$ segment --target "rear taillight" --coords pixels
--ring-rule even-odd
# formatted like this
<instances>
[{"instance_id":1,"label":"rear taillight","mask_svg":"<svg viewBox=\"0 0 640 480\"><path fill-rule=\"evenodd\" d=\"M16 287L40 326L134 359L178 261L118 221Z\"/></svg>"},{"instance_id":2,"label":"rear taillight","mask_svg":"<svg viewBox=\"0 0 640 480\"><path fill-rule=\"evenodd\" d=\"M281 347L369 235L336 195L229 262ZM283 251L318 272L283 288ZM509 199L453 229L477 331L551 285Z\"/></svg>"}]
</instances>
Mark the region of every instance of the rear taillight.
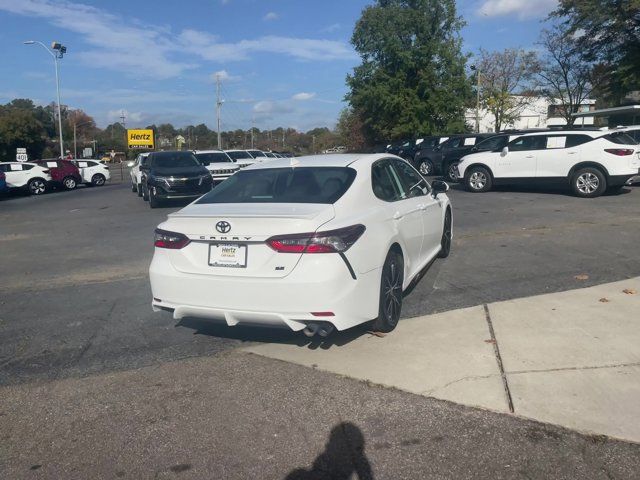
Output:
<instances>
[{"instance_id":1,"label":"rear taillight","mask_svg":"<svg viewBox=\"0 0 640 480\"><path fill-rule=\"evenodd\" d=\"M7 177L6 176L4 172L0 172L0 179L4 179L3 180Z\"/></svg>"},{"instance_id":2,"label":"rear taillight","mask_svg":"<svg viewBox=\"0 0 640 480\"><path fill-rule=\"evenodd\" d=\"M613 148L611 149L605 149L605 152L618 156L627 156L631 155L636 151L633 149L629 149Z\"/></svg>"},{"instance_id":3,"label":"rear taillight","mask_svg":"<svg viewBox=\"0 0 640 480\"><path fill-rule=\"evenodd\" d=\"M190 239L183 234L180 233L167 231L159 229L155 229L155 234L154 245L159 248L174 249L182 249L190 243Z\"/></svg>"},{"instance_id":4,"label":"rear taillight","mask_svg":"<svg viewBox=\"0 0 640 480\"><path fill-rule=\"evenodd\" d=\"M50 170L48 169L44 169L43 172L45 174L49 174L50 172Z\"/></svg>"},{"instance_id":5,"label":"rear taillight","mask_svg":"<svg viewBox=\"0 0 640 480\"><path fill-rule=\"evenodd\" d=\"M281 253L332 253L343 252L349 249L365 231L365 226L361 224L329 231L312 233L293 234L271 237L265 242L275 251Z\"/></svg>"},{"instance_id":6,"label":"rear taillight","mask_svg":"<svg viewBox=\"0 0 640 480\"><path fill-rule=\"evenodd\" d=\"M108 166L104 166L105 171L106 170L109 170L109 167Z\"/></svg>"}]
</instances>

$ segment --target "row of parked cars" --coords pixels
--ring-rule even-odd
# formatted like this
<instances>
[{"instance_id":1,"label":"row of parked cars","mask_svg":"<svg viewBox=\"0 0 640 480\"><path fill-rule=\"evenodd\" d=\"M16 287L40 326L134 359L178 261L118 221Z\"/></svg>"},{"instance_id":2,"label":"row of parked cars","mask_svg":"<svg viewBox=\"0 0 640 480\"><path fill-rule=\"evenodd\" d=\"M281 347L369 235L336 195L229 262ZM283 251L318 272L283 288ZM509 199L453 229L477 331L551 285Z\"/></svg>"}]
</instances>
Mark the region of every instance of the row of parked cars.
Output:
<instances>
[{"instance_id":1,"label":"row of parked cars","mask_svg":"<svg viewBox=\"0 0 640 480\"><path fill-rule=\"evenodd\" d=\"M227 179L242 168L256 163L275 158L287 158L288 154L255 150L212 150L149 152L139 154L134 161L129 163L131 183L131 190L148 202L151 208L155 208L161 205L165 200L184 199L194 199L199 197Z\"/></svg>"},{"instance_id":2,"label":"row of parked cars","mask_svg":"<svg viewBox=\"0 0 640 480\"><path fill-rule=\"evenodd\" d=\"M109 167L100 161L88 159L42 159L28 162L0 162L0 193L4 193L10 190L21 190L33 195L41 195L52 189L72 190L82 183L89 186L103 186L110 178Z\"/></svg>"},{"instance_id":3,"label":"row of parked cars","mask_svg":"<svg viewBox=\"0 0 640 480\"><path fill-rule=\"evenodd\" d=\"M582 197L595 197L634 181L640 173L640 125L607 129L553 129L513 130L492 134L465 134L446 137L428 137L387 147L387 151L407 159L425 176L440 174L451 182L462 182L470 192L486 192L496 185L538 184L562 186L569 186L576 195Z\"/></svg>"}]
</instances>

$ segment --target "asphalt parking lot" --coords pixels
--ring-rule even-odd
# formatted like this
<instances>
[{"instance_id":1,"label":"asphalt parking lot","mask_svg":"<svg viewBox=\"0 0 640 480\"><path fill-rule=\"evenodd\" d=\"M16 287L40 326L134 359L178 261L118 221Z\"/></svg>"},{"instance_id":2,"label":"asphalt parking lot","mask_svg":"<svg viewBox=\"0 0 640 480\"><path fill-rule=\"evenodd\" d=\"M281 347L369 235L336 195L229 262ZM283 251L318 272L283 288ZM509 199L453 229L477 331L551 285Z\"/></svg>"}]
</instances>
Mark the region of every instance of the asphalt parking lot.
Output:
<instances>
[{"instance_id":1,"label":"asphalt parking lot","mask_svg":"<svg viewBox=\"0 0 640 480\"><path fill-rule=\"evenodd\" d=\"M3 251L0 284L0 385L13 389L59 381L62 389L82 389L82 379L144 371L157 383L179 382L181 364L187 373L194 363L210 361L211 378L228 382L254 410L246 419L258 423L267 421L254 413L261 410L270 415L269 421L282 427L274 434L287 436L288 429L305 421L304 415L265 405L243 384L238 386L234 371L273 399L279 388L286 388L290 405L301 405L316 417L314 433L299 442L315 445L299 455L302 467L311 460L332 426L359 419L367 432L380 428L398 437L403 421L418 426L430 421L432 431L449 432L445 445L436 446L440 434L429 434L430 456L405 457L410 449L426 449L420 428L409 439L381 440L373 466L378 478L411 478L429 463L433 475L462 478L473 476L474 467L495 478L606 478L605 471L615 478L632 478L640 457L637 445L586 437L559 428L532 424L508 417L373 387L280 362L234 353L236 347L250 343L279 342L311 346L306 338L283 331L222 327L198 320L185 320L176 325L169 314L151 312L147 269L152 253L152 229L180 205L154 210L130 191L128 184L114 183L101 188L86 188L38 197L11 197L0 201L0 245ZM454 244L450 258L436 261L405 299L404 318L544 293L555 292L635 277L640 270L640 187L627 187L619 194L583 201L560 191L505 189L484 194L470 194L455 186L450 192L454 209ZM198 478L193 462L178 462L166 471L159 468L160 457L122 461L131 469L109 470L98 454L92 464L98 476L164 477L189 472ZM249 455L254 467L236 465L236 470L219 470L216 460L210 458L198 467L226 478L248 478L262 462L274 462L264 478L284 478L291 467L281 448L270 453ZM335 410L317 403L320 398L336 399L334 392L343 390L364 403L351 406L341 398ZM365 333L366 328L334 335L321 347L330 348L332 343L343 345ZM105 386L103 403L129 401L127 393ZM2 463L17 478L24 466L9 454ZM70 472L58 464L57 470L33 469L48 479ZM250 432L241 428L231 434L231 444L242 445ZM117 425L111 434L134 439L135 433ZM230 447L220 454L230 462L239 462ZM404 465L398 466L390 452L397 448ZM304 391L293 392L281 383L303 386ZM234 400L231 390L220 405L229 406ZM208 418L210 429L227 428ZM344 437L353 438L347 427L341 426ZM533 455L541 456L534 466L528 459ZM29 403L27 410L38 411L37 403ZM390 412L384 409L384 401L392 402ZM82 416L82 404L72 411ZM33 465L44 465L42 459L33 459ZM485 444L491 438L502 446ZM204 454L197 441L191 446Z\"/></svg>"}]
</instances>

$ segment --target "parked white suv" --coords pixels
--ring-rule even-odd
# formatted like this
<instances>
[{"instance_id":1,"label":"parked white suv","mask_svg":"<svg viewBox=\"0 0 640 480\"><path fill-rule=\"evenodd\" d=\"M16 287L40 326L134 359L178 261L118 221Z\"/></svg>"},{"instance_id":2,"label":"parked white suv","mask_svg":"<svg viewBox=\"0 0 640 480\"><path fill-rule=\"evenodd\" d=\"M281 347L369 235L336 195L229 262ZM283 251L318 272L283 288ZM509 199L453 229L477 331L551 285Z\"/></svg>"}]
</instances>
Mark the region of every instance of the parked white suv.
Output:
<instances>
[{"instance_id":1,"label":"parked white suv","mask_svg":"<svg viewBox=\"0 0 640 480\"><path fill-rule=\"evenodd\" d=\"M35 163L25 162L0 162L0 171L5 173L6 182L9 189L27 189L31 195L39 195L45 193L48 185L52 179L48 169Z\"/></svg>"},{"instance_id":2,"label":"parked white suv","mask_svg":"<svg viewBox=\"0 0 640 480\"><path fill-rule=\"evenodd\" d=\"M98 161L79 159L72 161L78 168L84 184L95 186L103 186L110 178L110 172L108 166Z\"/></svg>"},{"instance_id":3,"label":"parked white suv","mask_svg":"<svg viewBox=\"0 0 640 480\"><path fill-rule=\"evenodd\" d=\"M258 160L254 159L248 151L244 150L225 150L225 152L234 162L238 164L239 168L243 168L253 164L258 163Z\"/></svg>"},{"instance_id":4,"label":"parked white suv","mask_svg":"<svg viewBox=\"0 0 640 480\"><path fill-rule=\"evenodd\" d=\"M194 154L199 163L201 163L211 174L215 186L228 178L241 168L223 151L219 150L195 150Z\"/></svg>"},{"instance_id":5,"label":"parked white suv","mask_svg":"<svg viewBox=\"0 0 640 480\"><path fill-rule=\"evenodd\" d=\"M522 135L513 140L500 151L476 153L463 157L458 165L458 178L463 181L468 190L474 192L484 192L490 190L494 185L539 183L544 184L569 185L574 193L580 197L597 197L606 191L622 187L632 178L638 174L640 169L640 159L638 146L633 139L623 132L604 133L596 130L568 130L566 131L549 131Z\"/></svg>"},{"instance_id":6,"label":"parked white suv","mask_svg":"<svg viewBox=\"0 0 640 480\"><path fill-rule=\"evenodd\" d=\"M149 156L150 152L146 152L138 155L134 161L129 163L128 165L130 168L131 186L132 192L136 192L139 197L143 197L141 178L141 174L140 167Z\"/></svg>"}]
</instances>

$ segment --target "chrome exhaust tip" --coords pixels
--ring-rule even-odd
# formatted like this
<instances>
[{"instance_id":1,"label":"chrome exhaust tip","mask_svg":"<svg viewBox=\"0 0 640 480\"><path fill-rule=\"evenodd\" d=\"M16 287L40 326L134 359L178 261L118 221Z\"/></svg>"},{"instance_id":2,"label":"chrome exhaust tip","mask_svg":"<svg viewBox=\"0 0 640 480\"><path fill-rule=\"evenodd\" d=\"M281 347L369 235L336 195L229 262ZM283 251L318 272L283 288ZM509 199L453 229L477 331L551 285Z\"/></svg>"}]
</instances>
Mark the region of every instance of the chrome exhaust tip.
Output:
<instances>
[{"instance_id":1,"label":"chrome exhaust tip","mask_svg":"<svg viewBox=\"0 0 640 480\"><path fill-rule=\"evenodd\" d=\"M312 337L315 336L318 331L319 327L317 324L308 324L304 329L303 331L304 335L308 337Z\"/></svg>"}]
</instances>

